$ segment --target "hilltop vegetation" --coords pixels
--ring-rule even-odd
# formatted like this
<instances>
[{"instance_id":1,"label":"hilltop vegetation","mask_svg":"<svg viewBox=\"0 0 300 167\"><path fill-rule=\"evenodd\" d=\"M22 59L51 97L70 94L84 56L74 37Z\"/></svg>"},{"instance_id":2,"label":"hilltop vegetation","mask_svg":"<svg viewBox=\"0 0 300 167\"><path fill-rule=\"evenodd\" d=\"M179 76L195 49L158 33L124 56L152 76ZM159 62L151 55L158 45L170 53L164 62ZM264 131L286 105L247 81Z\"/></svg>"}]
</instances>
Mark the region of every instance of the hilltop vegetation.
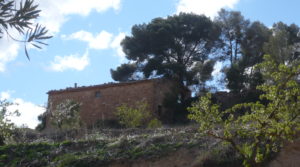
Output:
<instances>
[{"instance_id":1,"label":"hilltop vegetation","mask_svg":"<svg viewBox=\"0 0 300 167\"><path fill-rule=\"evenodd\" d=\"M167 128L152 130L138 129L116 130L100 130L94 133L89 134L84 137L78 139L57 141L46 138L41 143L41 139L34 141L29 141L19 144L11 144L0 147L0 166L7 166L76 166L80 167L85 166L130 166L134 165L141 166L147 166L151 164L157 166L164 163L168 166L178 165L183 166L189 165L194 162L194 165L207 166L229 166L233 164L241 164L239 157L228 148L220 144L219 140L213 140L203 137L197 132L197 128L191 126L189 127ZM175 159L171 161L168 159Z\"/></svg>"},{"instance_id":2,"label":"hilltop vegetation","mask_svg":"<svg viewBox=\"0 0 300 167\"><path fill-rule=\"evenodd\" d=\"M7 109L11 104L5 101L0 100L0 166L138 166L161 165L170 166L174 165L185 166L265 166L282 149L287 141L292 141L298 138L300 126L300 78L300 27L294 24L288 25L281 22L276 23L270 28L259 22L252 22L246 19L238 11L227 11L222 9L214 20L202 15L182 13L164 18L155 18L149 23L140 24L132 26L132 34L124 39L121 44L129 62L111 70L112 79L120 82L156 78L167 78L177 83L172 88L173 92L164 98L164 106L169 114L174 114L170 122L177 124L194 124L190 127L160 128L163 124L157 119L150 120L150 112L146 111L143 104L131 108L125 104L118 108L119 122L125 129L94 129L94 133L87 133L88 128L81 124L80 117L80 105L69 101L58 106L58 112L53 113L49 111L40 117L43 121L39 129L45 128L47 113L51 121L57 128L58 132L49 135L38 132L32 132L34 140L22 133L15 133L21 128L16 128L7 117ZM234 104L225 108L214 100L209 92L218 88L207 85L212 78L212 73L216 62L223 64L221 71L223 78L220 84L224 86L233 94L242 95L241 104ZM45 29L37 25L35 31L29 28L28 33L30 39L26 39L25 44L49 38ZM30 10L21 11L32 19L36 19L39 13L36 6L30 7L33 1L25 1ZM7 12L15 15L7 14L3 17L15 17L20 16L11 7L11 2L7 1L6 5L1 3L1 8L8 8ZM11 25L24 34L30 23L23 28L18 25ZM0 29L0 36L8 27L4 21L4 30ZM140 129L126 129L126 128L140 127ZM142 129L147 126L154 129ZM191 92L195 97L188 96ZM73 133L63 133L69 131Z\"/></svg>"}]
</instances>

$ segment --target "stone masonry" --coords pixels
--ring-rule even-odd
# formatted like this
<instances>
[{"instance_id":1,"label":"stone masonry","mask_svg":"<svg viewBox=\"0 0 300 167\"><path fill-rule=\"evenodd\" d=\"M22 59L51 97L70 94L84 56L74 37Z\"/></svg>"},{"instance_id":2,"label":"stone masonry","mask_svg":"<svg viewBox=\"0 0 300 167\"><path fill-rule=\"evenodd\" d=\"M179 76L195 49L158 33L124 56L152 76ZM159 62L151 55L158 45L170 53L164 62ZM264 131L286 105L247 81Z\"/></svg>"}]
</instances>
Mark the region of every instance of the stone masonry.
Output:
<instances>
[{"instance_id":1,"label":"stone masonry","mask_svg":"<svg viewBox=\"0 0 300 167\"><path fill-rule=\"evenodd\" d=\"M80 115L83 122L88 126L93 126L97 121L110 120L116 120L115 112L117 107L125 103L132 107L137 101L143 101L148 102L149 110L155 114L152 115L159 117L162 111L162 104L164 99L165 93L171 91L170 86L171 82L161 79L153 79L147 80L135 81L123 83L114 83L106 84L84 87L79 87L75 84L74 88L69 88L61 90L53 90L48 92L48 109L52 112L55 110L56 106L67 99L73 100L77 102L81 103L80 110ZM48 120L46 126L47 127L51 126Z\"/></svg>"}]
</instances>

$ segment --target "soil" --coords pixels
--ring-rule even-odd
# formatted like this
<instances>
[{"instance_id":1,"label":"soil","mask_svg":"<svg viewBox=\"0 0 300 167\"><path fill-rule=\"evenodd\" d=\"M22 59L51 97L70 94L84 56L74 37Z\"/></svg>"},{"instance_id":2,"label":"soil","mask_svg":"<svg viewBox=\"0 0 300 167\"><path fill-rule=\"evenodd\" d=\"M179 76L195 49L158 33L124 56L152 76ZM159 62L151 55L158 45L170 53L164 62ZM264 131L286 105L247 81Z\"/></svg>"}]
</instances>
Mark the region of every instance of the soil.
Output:
<instances>
[{"instance_id":1,"label":"soil","mask_svg":"<svg viewBox=\"0 0 300 167\"><path fill-rule=\"evenodd\" d=\"M270 163L269 167L299 167L300 165L300 138L297 139L299 140L297 140L292 143L287 143L285 147L283 149L274 160Z\"/></svg>"}]
</instances>

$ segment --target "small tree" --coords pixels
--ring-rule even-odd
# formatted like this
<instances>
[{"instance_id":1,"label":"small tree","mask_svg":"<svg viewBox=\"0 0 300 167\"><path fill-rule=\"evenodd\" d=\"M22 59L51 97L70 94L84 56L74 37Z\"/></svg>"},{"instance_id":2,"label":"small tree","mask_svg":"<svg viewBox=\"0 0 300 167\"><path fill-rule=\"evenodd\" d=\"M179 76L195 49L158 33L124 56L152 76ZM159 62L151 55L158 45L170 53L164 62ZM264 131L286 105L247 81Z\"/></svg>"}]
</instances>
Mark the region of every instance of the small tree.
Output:
<instances>
[{"instance_id":1,"label":"small tree","mask_svg":"<svg viewBox=\"0 0 300 167\"><path fill-rule=\"evenodd\" d=\"M8 112L7 108L11 105L13 104L4 100L0 100L0 146L5 144L5 140L13 135L12 134L12 133L15 127L14 123L10 122L12 121L7 118L10 116L19 116L19 112L17 111L12 112Z\"/></svg>"},{"instance_id":2,"label":"small tree","mask_svg":"<svg viewBox=\"0 0 300 167\"><path fill-rule=\"evenodd\" d=\"M57 127L61 130L64 128L64 129L77 128L81 126L80 111L80 104L74 101L68 99L58 105L57 104L56 110L50 113L50 119L52 124Z\"/></svg>"},{"instance_id":3,"label":"small tree","mask_svg":"<svg viewBox=\"0 0 300 167\"><path fill-rule=\"evenodd\" d=\"M200 124L200 132L221 140L226 143L230 144L241 156L244 160L244 166L259 166L270 157L272 152L278 152L286 140L293 140L300 129L300 105L299 101L300 95L300 87L299 83L300 65L292 65L278 64L267 55L264 62L259 65L264 74L272 78L269 82L258 87L258 88L264 92L259 98L268 102L266 104L261 102L238 104L225 111L221 112L219 105L212 103L210 94L201 98L198 102L194 103L189 109L190 113L189 118L196 121ZM238 116L237 112L242 110L244 112L242 116Z\"/></svg>"}]
</instances>

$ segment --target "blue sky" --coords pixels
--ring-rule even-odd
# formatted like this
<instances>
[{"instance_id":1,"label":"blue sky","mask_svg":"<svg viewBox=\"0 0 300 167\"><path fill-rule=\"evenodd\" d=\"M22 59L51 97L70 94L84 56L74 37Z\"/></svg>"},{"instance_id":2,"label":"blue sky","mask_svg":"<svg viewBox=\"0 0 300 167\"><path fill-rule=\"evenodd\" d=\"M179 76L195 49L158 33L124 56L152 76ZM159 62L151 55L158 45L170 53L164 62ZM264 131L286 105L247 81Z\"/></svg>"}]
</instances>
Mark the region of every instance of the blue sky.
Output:
<instances>
[{"instance_id":1,"label":"blue sky","mask_svg":"<svg viewBox=\"0 0 300 167\"><path fill-rule=\"evenodd\" d=\"M26 58L23 45L10 40L5 36L0 41L0 98L9 100L20 104L11 107L11 110L18 109L21 113L20 118L11 118L19 124L26 124L32 128L37 124L36 116L45 111L43 107L47 102L47 91L55 89L60 89L73 86L75 82L80 86L85 86L105 83L113 81L110 76L110 69L116 67L126 60L119 44L125 35L130 35L131 27L135 24L149 23L154 17L164 17L181 12L193 12L199 14L204 14L212 18L216 15L220 8L224 8L241 11L244 16L252 21L262 21L266 26L271 27L274 22L282 21L288 24L295 23L300 25L299 0L91 0L87 1L81 0L36 0L35 2L39 4L42 11L39 22L48 27L51 33L54 37L48 41L49 46L42 50L30 49L30 62ZM12 31L11 33L18 37L20 36Z\"/></svg>"}]
</instances>

